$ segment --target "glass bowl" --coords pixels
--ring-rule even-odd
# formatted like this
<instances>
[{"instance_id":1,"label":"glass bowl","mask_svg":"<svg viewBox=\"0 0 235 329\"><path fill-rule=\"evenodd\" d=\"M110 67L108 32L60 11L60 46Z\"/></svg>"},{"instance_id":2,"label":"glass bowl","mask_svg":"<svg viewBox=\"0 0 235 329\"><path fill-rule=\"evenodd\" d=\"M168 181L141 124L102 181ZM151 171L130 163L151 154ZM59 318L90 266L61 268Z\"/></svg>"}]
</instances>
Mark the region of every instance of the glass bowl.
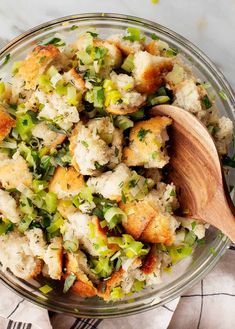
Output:
<instances>
[{"instance_id":1,"label":"glass bowl","mask_svg":"<svg viewBox=\"0 0 235 329\"><path fill-rule=\"evenodd\" d=\"M229 246L230 240L222 235L214 228L210 228L207 232L205 245L196 248L192 256L178 263L172 273L164 273L162 283L145 289L137 294L120 301L106 303L98 298L85 299L73 294L63 294L61 285L54 282L49 282L55 289L45 296L37 289L49 281L39 276L37 280L25 281L17 278L9 272L4 273L0 270L0 278L7 286L28 300L45 308L79 317L106 318L129 315L156 308L176 298L200 280L212 269ZM185 63L191 66L196 76L202 80L210 82L213 91L216 96L216 103L221 112L234 121L235 98L231 88L223 75L203 53L187 40L174 32L158 24L142 19L130 16L115 14L85 14L69 16L46 23L24 33L0 50L0 76L6 79L10 76L11 61L21 60L31 49L44 40L48 40L56 34L62 34L68 42L75 38L76 34L83 29L96 28L102 37L106 37L111 34L123 32L128 26L140 28L147 38L153 33L157 34L161 39L169 43L171 47L178 48ZM229 185L233 185L234 180L231 174L228 174L227 179ZM226 100L219 97L220 90L226 94ZM3 59L10 53L10 61L6 64ZM74 25L78 25L79 29L70 28Z\"/></svg>"}]
</instances>

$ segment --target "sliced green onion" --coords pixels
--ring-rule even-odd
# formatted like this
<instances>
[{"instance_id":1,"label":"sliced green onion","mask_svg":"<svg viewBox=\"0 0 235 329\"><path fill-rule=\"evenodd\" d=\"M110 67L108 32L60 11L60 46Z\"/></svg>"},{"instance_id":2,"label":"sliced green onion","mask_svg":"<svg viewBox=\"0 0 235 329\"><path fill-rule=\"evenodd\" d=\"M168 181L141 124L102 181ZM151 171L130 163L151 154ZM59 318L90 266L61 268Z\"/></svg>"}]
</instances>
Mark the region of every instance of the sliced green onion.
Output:
<instances>
[{"instance_id":1,"label":"sliced green onion","mask_svg":"<svg viewBox=\"0 0 235 329\"><path fill-rule=\"evenodd\" d=\"M121 101L122 97L122 94L117 90L112 90L110 91L105 93L105 106L107 107L111 104L113 105L117 104Z\"/></svg>"},{"instance_id":2,"label":"sliced green onion","mask_svg":"<svg viewBox=\"0 0 235 329\"><path fill-rule=\"evenodd\" d=\"M79 50L76 54L78 59L83 63L81 64L88 65L89 65L93 63L93 59L92 58L85 50Z\"/></svg>"},{"instance_id":3,"label":"sliced green onion","mask_svg":"<svg viewBox=\"0 0 235 329\"><path fill-rule=\"evenodd\" d=\"M127 218L126 214L119 208L117 207L111 207L105 212L104 217L107 222L110 229L114 228L116 225L122 222L122 219L124 222Z\"/></svg>"},{"instance_id":4,"label":"sliced green onion","mask_svg":"<svg viewBox=\"0 0 235 329\"><path fill-rule=\"evenodd\" d=\"M38 289L44 294L46 294L52 291L53 289L53 288L46 284L46 285L43 286Z\"/></svg>"},{"instance_id":5,"label":"sliced green onion","mask_svg":"<svg viewBox=\"0 0 235 329\"><path fill-rule=\"evenodd\" d=\"M157 96L155 97L150 100L150 104L154 106L154 105L167 103L168 101L169 103L170 99L168 96Z\"/></svg>"},{"instance_id":6,"label":"sliced green onion","mask_svg":"<svg viewBox=\"0 0 235 329\"><path fill-rule=\"evenodd\" d=\"M48 192L45 197L46 209L49 213L52 213L56 211L57 207L57 196L56 194L52 192Z\"/></svg>"},{"instance_id":7,"label":"sliced green onion","mask_svg":"<svg viewBox=\"0 0 235 329\"><path fill-rule=\"evenodd\" d=\"M55 66L51 65L53 66L49 66L51 67L47 70L47 75L48 75L50 79L54 76L58 74L59 73L57 69L56 70Z\"/></svg>"},{"instance_id":8,"label":"sliced green onion","mask_svg":"<svg viewBox=\"0 0 235 329\"><path fill-rule=\"evenodd\" d=\"M67 88L67 102L69 105L73 105L74 106L78 105L79 100L78 99L77 91L75 87L71 85L70 84Z\"/></svg>"},{"instance_id":9,"label":"sliced green onion","mask_svg":"<svg viewBox=\"0 0 235 329\"><path fill-rule=\"evenodd\" d=\"M184 242L190 246L192 246L195 242L197 237L195 233L192 231L190 231L186 234Z\"/></svg>"},{"instance_id":10,"label":"sliced green onion","mask_svg":"<svg viewBox=\"0 0 235 329\"><path fill-rule=\"evenodd\" d=\"M134 292L138 292L142 290L143 289L145 285L145 281L143 281L135 280L132 289L133 287Z\"/></svg>"},{"instance_id":11,"label":"sliced green onion","mask_svg":"<svg viewBox=\"0 0 235 329\"><path fill-rule=\"evenodd\" d=\"M115 125L119 128L123 130L125 130L129 128L134 126L133 120L132 122L128 117L120 115L121 116L117 116L114 121Z\"/></svg>"},{"instance_id":12,"label":"sliced green onion","mask_svg":"<svg viewBox=\"0 0 235 329\"><path fill-rule=\"evenodd\" d=\"M14 228L13 223L12 224L9 220L5 220L5 222L1 222L0 225L0 235L4 234L8 234L6 233L13 231Z\"/></svg>"},{"instance_id":13,"label":"sliced green onion","mask_svg":"<svg viewBox=\"0 0 235 329\"><path fill-rule=\"evenodd\" d=\"M134 67L134 56L133 54L129 54L125 59L121 67L124 70L130 73L133 71Z\"/></svg>"},{"instance_id":14,"label":"sliced green onion","mask_svg":"<svg viewBox=\"0 0 235 329\"><path fill-rule=\"evenodd\" d=\"M36 193L46 189L48 187L48 183L47 181L39 180L33 180L33 185L32 185L34 190Z\"/></svg>"},{"instance_id":15,"label":"sliced green onion","mask_svg":"<svg viewBox=\"0 0 235 329\"><path fill-rule=\"evenodd\" d=\"M93 88L94 98L94 107L101 108L103 107L104 101L104 91L102 87L95 87Z\"/></svg>"},{"instance_id":16,"label":"sliced green onion","mask_svg":"<svg viewBox=\"0 0 235 329\"><path fill-rule=\"evenodd\" d=\"M105 79L103 85L103 89L104 87L105 92L107 92L111 90L115 89L115 87L113 81L108 79Z\"/></svg>"},{"instance_id":17,"label":"sliced green onion","mask_svg":"<svg viewBox=\"0 0 235 329\"><path fill-rule=\"evenodd\" d=\"M119 299L123 297L123 292L121 287L114 287L111 292L110 294L110 298L111 300L115 300Z\"/></svg>"},{"instance_id":18,"label":"sliced green onion","mask_svg":"<svg viewBox=\"0 0 235 329\"><path fill-rule=\"evenodd\" d=\"M226 101L227 100L227 96L224 90L220 90L219 92L219 96L222 97L220 98Z\"/></svg>"},{"instance_id":19,"label":"sliced green onion","mask_svg":"<svg viewBox=\"0 0 235 329\"><path fill-rule=\"evenodd\" d=\"M26 140L28 139L30 134L31 134L31 131L34 126L34 124L30 115L26 113L26 114L23 115L17 118L16 123L16 129L20 136L22 140Z\"/></svg>"},{"instance_id":20,"label":"sliced green onion","mask_svg":"<svg viewBox=\"0 0 235 329\"><path fill-rule=\"evenodd\" d=\"M2 143L1 141L0 148L12 149L16 149L17 148L17 144L16 141L11 141L13 142L7 141L3 141Z\"/></svg>"},{"instance_id":21,"label":"sliced green onion","mask_svg":"<svg viewBox=\"0 0 235 329\"><path fill-rule=\"evenodd\" d=\"M68 291L73 285L76 280L76 275L73 273L72 273L68 276L67 277L64 284L63 293L67 293Z\"/></svg>"},{"instance_id":22,"label":"sliced green onion","mask_svg":"<svg viewBox=\"0 0 235 329\"><path fill-rule=\"evenodd\" d=\"M64 221L62 217L59 213L55 213L57 214L55 215L53 221L46 229L48 233L53 233L60 229L60 228L64 223Z\"/></svg>"},{"instance_id":23,"label":"sliced green onion","mask_svg":"<svg viewBox=\"0 0 235 329\"><path fill-rule=\"evenodd\" d=\"M139 109L139 110L135 112L130 114L130 116L134 121L143 119L145 114L144 109L145 108L143 108Z\"/></svg>"},{"instance_id":24,"label":"sliced green onion","mask_svg":"<svg viewBox=\"0 0 235 329\"><path fill-rule=\"evenodd\" d=\"M21 211L25 214L30 215L32 214L34 210L32 202L30 199L24 196L23 195L20 199L20 207Z\"/></svg>"},{"instance_id":25,"label":"sliced green onion","mask_svg":"<svg viewBox=\"0 0 235 329\"><path fill-rule=\"evenodd\" d=\"M26 216L28 217L24 217L20 222L18 225L18 230L22 233L23 233L28 229L30 225L33 220L32 216Z\"/></svg>"},{"instance_id":26,"label":"sliced green onion","mask_svg":"<svg viewBox=\"0 0 235 329\"><path fill-rule=\"evenodd\" d=\"M206 109L208 109L212 107L212 104L208 96L209 95L205 95L202 99L202 101Z\"/></svg>"},{"instance_id":27,"label":"sliced green onion","mask_svg":"<svg viewBox=\"0 0 235 329\"><path fill-rule=\"evenodd\" d=\"M4 82L1 81L0 84L0 96L4 94L5 92L5 88L6 90Z\"/></svg>"}]
</instances>

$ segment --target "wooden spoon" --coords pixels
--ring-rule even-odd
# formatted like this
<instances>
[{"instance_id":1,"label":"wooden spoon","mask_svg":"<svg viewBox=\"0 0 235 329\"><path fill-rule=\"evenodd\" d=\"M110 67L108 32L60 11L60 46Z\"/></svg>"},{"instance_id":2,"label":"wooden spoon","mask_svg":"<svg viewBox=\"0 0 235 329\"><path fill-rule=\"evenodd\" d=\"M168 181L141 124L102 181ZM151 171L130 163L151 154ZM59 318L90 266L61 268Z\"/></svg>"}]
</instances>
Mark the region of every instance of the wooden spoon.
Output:
<instances>
[{"instance_id":1,"label":"wooden spoon","mask_svg":"<svg viewBox=\"0 0 235 329\"><path fill-rule=\"evenodd\" d=\"M235 208L233 205L222 173L220 161L214 142L206 128L195 116L181 108L169 105L160 105L152 108L150 111L151 116L162 115L173 118L171 141L171 153L169 178L179 189L179 201L182 209L187 210L187 217L203 220L219 229L235 243Z\"/></svg>"}]
</instances>

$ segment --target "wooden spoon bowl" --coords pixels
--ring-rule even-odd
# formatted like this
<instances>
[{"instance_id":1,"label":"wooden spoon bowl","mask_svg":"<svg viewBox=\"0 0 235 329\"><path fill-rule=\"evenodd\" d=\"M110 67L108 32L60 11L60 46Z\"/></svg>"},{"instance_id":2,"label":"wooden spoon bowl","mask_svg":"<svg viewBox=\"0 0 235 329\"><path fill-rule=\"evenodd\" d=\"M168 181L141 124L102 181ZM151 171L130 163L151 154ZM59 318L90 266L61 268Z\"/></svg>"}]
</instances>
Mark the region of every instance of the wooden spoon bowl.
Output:
<instances>
[{"instance_id":1,"label":"wooden spoon bowl","mask_svg":"<svg viewBox=\"0 0 235 329\"><path fill-rule=\"evenodd\" d=\"M176 185L179 190L179 202L187 217L203 220L219 229L235 243L235 208L232 203L222 172L220 160L213 140L206 128L195 116L181 108L169 105L160 105L152 108L150 111L151 116L162 115L171 117L173 120L171 135L171 153L169 179Z\"/></svg>"}]
</instances>

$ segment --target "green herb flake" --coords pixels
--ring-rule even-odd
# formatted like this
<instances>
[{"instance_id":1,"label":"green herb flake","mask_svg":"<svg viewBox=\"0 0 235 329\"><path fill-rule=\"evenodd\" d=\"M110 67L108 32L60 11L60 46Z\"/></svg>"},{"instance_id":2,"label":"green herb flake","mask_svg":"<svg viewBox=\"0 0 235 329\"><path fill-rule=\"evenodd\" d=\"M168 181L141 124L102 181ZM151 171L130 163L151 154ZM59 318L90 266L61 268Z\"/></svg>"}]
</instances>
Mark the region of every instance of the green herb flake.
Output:
<instances>
[{"instance_id":1,"label":"green herb flake","mask_svg":"<svg viewBox=\"0 0 235 329\"><path fill-rule=\"evenodd\" d=\"M155 151L151 154L152 159L155 160L157 157L158 153L159 152Z\"/></svg>"},{"instance_id":2,"label":"green herb flake","mask_svg":"<svg viewBox=\"0 0 235 329\"><path fill-rule=\"evenodd\" d=\"M201 245L205 245L205 239L203 238L198 240L197 239L197 244L203 246Z\"/></svg>"},{"instance_id":3,"label":"green herb flake","mask_svg":"<svg viewBox=\"0 0 235 329\"><path fill-rule=\"evenodd\" d=\"M209 247L211 248L209 249L210 253L214 255L214 256L218 254L217 253L213 247Z\"/></svg>"},{"instance_id":4,"label":"green herb flake","mask_svg":"<svg viewBox=\"0 0 235 329\"><path fill-rule=\"evenodd\" d=\"M179 51L177 50L179 49L173 48L169 48L165 51L165 55L168 57L173 57L177 55Z\"/></svg>"},{"instance_id":5,"label":"green herb flake","mask_svg":"<svg viewBox=\"0 0 235 329\"><path fill-rule=\"evenodd\" d=\"M124 193L122 191L122 194L121 199L124 204L126 204L127 199Z\"/></svg>"},{"instance_id":6,"label":"green herb flake","mask_svg":"<svg viewBox=\"0 0 235 329\"><path fill-rule=\"evenodd\" d=\"M143 142L147 134L148 133L152 131L148 129L149 130L147 130L143 128L141 128L138 133L137 136L140 141Z\"/></svg>"},{"instance_id":7,"label":"green herb flake","mask_svg":"<svg viewBox=\"0 0 235 329\"><path fill-rule=\"evenodd\" d=\"M159 37L154 33L153 32L150 36L152 40L159 40Z\"/></svg>"},{"instance_id":8,"label":"green herb flake","mask_svg":"<svg viewBox=\"0 0 235 329\"><path fill-rule=\"evenodd\" d=\"M9 61L11 56L10 54L7 54L5 57L3 62L2 65L6 65Z\"/></svg>"},{"instance_id":9,"label":"green herb flake","mask_svg":"<svg viewBox=\"0 0 235 329\"><path fill-rule=\"evenodd\" d=\"M84 140L82 140L81 143L84 147L88 148L89 146L89 144Z\"/></svg>"},{"instance_id":10,"label":"green herb flake","mask_svg":"<svg viewBox=\"0 0 235 329\"><path fill-rule=\"evenodd\" d=\"M205 95L202 99L202 101L206 109L208 109L212 107L212 104L208 96L209 95Z\"/></svg>"},{"instance_id":11,"label":"green herb flake","mask_svg":"<svg viewBox=\"0 0 235 329\"><path fill-rule=\"evenodd\" d=\"M129 27L128 29L127 27L127 32L126 36L123 37L124 40L128 40L132 42L139 41L141 41L141 34L139 29L137 28Z\"/></svg>"},{"instance_id":12,"label":"green herb flake","mask_svg":"<svg viewBox=\"0 0 235 329\"><path fill-rule=\"evenodd\" d=\"M53 289L53 288L46 284L46 285L43 286L38 289L44 294L46 294L52 291Z\"/></svg>"},{"instance_id":13,"label":"green herb flake","mask_svg":"<svg viewBox=\"0 0 235 329\"><path fill-rule=\"evenodd\" d=\"M224 90L220 90L219 93L220 98L226 101L227 101L228 98Z\"/></svg>"},{"instance_id":14,"label":"green herb flake","mask_svg":"<svg viewBox=\"0 0 235 329\"><path fill-rule=\"evenodd\" d=\"M194 230L197 224L195 221L191 223L192 230Z\"/></svg>"},{"instance_id":15,"label":"green herb flake","mask_svg":"<svg viewBox=\"0 0 235 329\"><path fill-rule=\"evenodd\" d=\"M63 46L66 44L59 38L55 37L53 38L47 42L43 44L46 45L53 45L57 47Z\"/></svg>"},{"instance_id":16,"label":"green herb flake","mask_svg":"<svg viewBox=\"0 0 235 329\"><path fill-rule=\"evenodd\" d=\"M79 27L75 25L71 25L73 26L69 29L72 31L78 29Z\"/></svg>"},{"instance_id":17,"label":"green herb flake","mask_svg":"<svg viewBox=\"0 0 235 329\"><path fill-rule=\"evenodd\" d=\"M97 37L98 35L99 34L91 31L87 31L87 33L88 33L93 37Z\"/></svg>"},{"instance_id":18,"label":"green herb flake","mask_svg":"<svg viewBox=\"0 0 235 329\"><path fill-rule=\"evenodd\" d=\"M73 273L71 273L66 279L64 284L63 293L67 293L70 288L71 288L74 283L76 279L76 275Z\"/></svg>"}]
</instances>

